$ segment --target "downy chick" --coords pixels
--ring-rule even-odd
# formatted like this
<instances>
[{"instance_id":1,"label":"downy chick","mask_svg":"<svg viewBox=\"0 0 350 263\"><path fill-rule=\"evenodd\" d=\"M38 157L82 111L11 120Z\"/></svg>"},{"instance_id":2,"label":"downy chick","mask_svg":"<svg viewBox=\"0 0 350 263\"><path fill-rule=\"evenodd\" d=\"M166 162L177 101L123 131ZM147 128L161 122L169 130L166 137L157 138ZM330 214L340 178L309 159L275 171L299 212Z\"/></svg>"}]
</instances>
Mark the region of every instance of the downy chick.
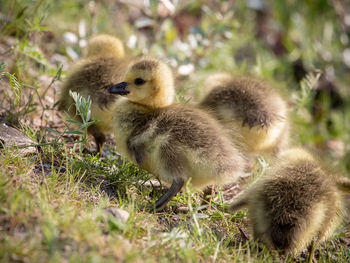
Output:
<instances>
[{"instance_id":1,"label":"downy chick","mask_svg":"<svg viewBox=\"0 0 350 263\"><path fill-rule=\"evenodd\" d=\"M86 99L90 96L92 102L91 107L91 118L99 121L88 128L88 132L93 135L96 143L97 151L101 152L103 144L105 141L105 134L112 132L110 125L113 112L115 108L115 103L119 96L111 94L106 90L114 84L120 82L125 73L127 66L123 44L118 38L108 35L97 35L90 40L87 49L87 57L80 60L70 69L62 87L58 106L60 111L66 111L72 119L82 120L77 114L75 105L73 100L69 94L69 90L77 92Z\"/></svg>"},{"instance_id":2,"label":"downy chick","mask_svg":"<svg viewBox=\"0 0 350 263\"><path fill-rule=\"evenodd\" d=\"M208 185L236 181L244 169L246 160L242 155L238 146L225 133L218 122L204 111L186 106L172 105L174 94L174 86L172 72L164 63L154 59L140 59L132 64L126 73L125 80L109 89L111 93L125 95L126 99L118 101L114 115L113 124L117 147L120 153L136 164L158 177L167 184L171 184L170 188L155 204L155 210L161 210L173 196L177 194L189 179L194 187L201 188Z\"/></svg>"},{"instance_id":3,"label":"downy chick","mask_svg":"<svg viewBox=\"0 0 350 263\"><path fill-rule=\"evenodd\" d=\"M234 136L236 136L236 129L242 135L247 153L270 154L275 154L288 146L289 128L286 103L278 93L265 82L251 77L233 77L226 73L219 73L208 77L206 81L205 95L199 104L200 107L210 111L227 129L234 129Z\"/></svg>"},{"instance_id":4,"label":"downy chick","mask_svg":"<svg viewBox=\"0 0 350 263\"><path fill-rule=\"evenodd\" d=\"M282 152L272 168L267 174L260 177L246 190L241 193L230 206L230 210L235 211L247 207L249 214L250 227L254 237L265 244L269 249L278 250L289 255L296 256L305 248L311 248L308 262L311 262L316 244L325 240L330 237L335 229L341 221L344 209L343 193L350 193L350 184L348 179L339 177L328 172L320 165L318 160L306 151L300 148L293 148Z\"/></svg>"}]
</instances>

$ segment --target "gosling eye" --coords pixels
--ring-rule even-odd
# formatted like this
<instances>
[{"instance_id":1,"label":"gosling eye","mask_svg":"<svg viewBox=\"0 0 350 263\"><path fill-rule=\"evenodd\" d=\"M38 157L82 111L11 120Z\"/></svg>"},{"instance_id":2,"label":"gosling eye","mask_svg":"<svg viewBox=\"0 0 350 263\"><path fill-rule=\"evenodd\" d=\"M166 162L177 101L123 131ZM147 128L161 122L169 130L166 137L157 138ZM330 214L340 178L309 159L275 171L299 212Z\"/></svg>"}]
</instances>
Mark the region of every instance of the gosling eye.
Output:
<instances>
[{"instance_id":1,"label":"gosling eye","mask_svg":"<svg viewBox=\"0 0 350 263\"><path fill-rule=\"evenodd\" d=\"M143 85L146 81L144 79L140 78L136 78L134 81L135 85Z\"/></svg>"}]
</instances>

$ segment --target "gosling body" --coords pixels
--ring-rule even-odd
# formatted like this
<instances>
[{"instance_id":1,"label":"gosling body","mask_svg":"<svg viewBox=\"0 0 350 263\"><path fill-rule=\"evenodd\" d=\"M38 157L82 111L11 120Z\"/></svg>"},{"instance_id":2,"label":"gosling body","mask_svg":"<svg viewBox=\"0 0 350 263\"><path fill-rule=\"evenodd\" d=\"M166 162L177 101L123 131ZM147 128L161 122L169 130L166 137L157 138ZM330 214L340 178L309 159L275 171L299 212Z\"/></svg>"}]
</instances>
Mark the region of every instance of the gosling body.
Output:
<instances>
[{"instance_id":1,"label":"gosling body","mask_svg":"<svg viewBox=\"0 0 350 263\"><path fill-rule=\"evenodd\" d=\"M88 128L88 132L93 135L97 146L97 151L101 151L105 138L105 134L112 132L111 126L112 118L112 114L115 110L116 102L119 96L108 93L108 88L114 84L120 82L125 73L127 66L127 62L124 56L124 50L123 45L120 40L112 36L106 35L98 35L90 40L88 46L87 57L80 60L71 68L65 80L61 91L59 103L59 110L67 112L72 119L76 119L80 121L82 119L77 115L74 102L69 93L70 90L77 92L85 98L90 97L92 102L91 107L91 118L99 121Z\"/></svg>"},{"instance_id":2,"label":"gosling body","mask_svg":"<svg viewBox=\"0 0 350 263\"><path fill-rule=\"evenodd\" d=\"M268 174L259 178L231 204L231 210L235 211L247 207L249 212L250 227L254 237L265 244L269 248L287 254L295 256L308 246L312 246L329 238L341 221L343 213L343 192L349 191L349 182L345 179L341 179L330 174L319 165L319 161L303 149L295 148L282 152L275 165ZM309 262L313 257L313 251L310 255Z\"/></svg>"},{"instance_id":3,"label":"gosling body","mask_svg":"<svg viewBox=\"0 0 350 263\"><path fill-rule=\"evenodd\" d=\"M210 111L226 128L233 131L234 137L237 131L242 135L247 153L270 154L276 154L281 150L287 147L289 135L289 127L286 103L278 93L265 82L251 77L234 77L225 73L211 75L206 81L205 95L199 104L200 107Z\"/></svg>"},{"instance_id":4,"label":"gosling body","mask_svg":"<svg viewBox=\"0 0 350 263\"><path fill-rule=\"evenodd\" d=\"M160 211L170 199L179 192L189 179L194 187L201 188L211 184L216 184L236 181L245 167L245 159L239 150L238 145L234 144L220 127L219 123L208 114L198 109L172 104L174 94L173 79L171 71L166 65L159 61L152 59L146 59L133 63L126 75L126 82L121 83L110 89L112 93L121 90L128 93L126 99L118 102L118 106L115 112L113 125L118 149L120 153L141 167L149 171L163 181L171 185L169 191L156 202L155 208Z\"/></svg>"}]
</instances>

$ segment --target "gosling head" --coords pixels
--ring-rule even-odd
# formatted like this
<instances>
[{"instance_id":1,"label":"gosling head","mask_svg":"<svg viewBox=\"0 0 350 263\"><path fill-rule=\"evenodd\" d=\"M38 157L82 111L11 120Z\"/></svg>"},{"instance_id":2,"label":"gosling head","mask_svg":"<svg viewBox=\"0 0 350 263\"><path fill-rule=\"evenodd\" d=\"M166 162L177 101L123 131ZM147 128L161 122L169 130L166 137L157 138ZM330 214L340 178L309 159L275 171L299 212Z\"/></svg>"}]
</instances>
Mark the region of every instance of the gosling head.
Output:
<instances>
[{"instance_id":1,"label":"gosling head","mask_svg":"<svg viewBox=\"0 0 350 263\"><path fill-rule=\"evenodd\" d=\"M127 71L125 77L125 81L115 85L109 88L109 92L115 94L125 95L130 101L150 107L155 108L168 106L173 102L174 96L174 84L172 72L168 66L160 61L153 59L141 59L131 65Z\"/></svg>"},{"instance_id":2,"label":"gosling head","mask_svg":"<svg viewBox=\"0 0 350 263\"><path fill-rule=\"evenodd\" d=\"M103 34L92 37L89 41L87 49L87 57L97 56L112 55L113 55L119 58L123 58L125 54L124 48L123 44L121 40L113 36L104 34Z\"/></svg>"}]
</instances>

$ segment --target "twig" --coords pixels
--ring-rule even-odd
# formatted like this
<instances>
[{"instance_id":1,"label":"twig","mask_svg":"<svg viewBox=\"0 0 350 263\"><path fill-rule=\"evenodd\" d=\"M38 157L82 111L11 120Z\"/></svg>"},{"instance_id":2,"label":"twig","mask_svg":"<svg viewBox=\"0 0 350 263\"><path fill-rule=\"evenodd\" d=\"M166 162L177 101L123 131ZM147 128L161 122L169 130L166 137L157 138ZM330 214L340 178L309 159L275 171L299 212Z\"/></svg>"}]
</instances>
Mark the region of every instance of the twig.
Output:
<instances>
[{"instance_id":1,"label":"twig","mask_svg":"<svg viewBox=\"0 0 350 263\"><path fill-rule=\"evenodd\" d=\"M56 74L52 79L51 82L43 92L41 95L43 97L44 97L51 86L58 80L59 80L62 72L63 64L61 64Z\"/></svg>"}]
</instances>

